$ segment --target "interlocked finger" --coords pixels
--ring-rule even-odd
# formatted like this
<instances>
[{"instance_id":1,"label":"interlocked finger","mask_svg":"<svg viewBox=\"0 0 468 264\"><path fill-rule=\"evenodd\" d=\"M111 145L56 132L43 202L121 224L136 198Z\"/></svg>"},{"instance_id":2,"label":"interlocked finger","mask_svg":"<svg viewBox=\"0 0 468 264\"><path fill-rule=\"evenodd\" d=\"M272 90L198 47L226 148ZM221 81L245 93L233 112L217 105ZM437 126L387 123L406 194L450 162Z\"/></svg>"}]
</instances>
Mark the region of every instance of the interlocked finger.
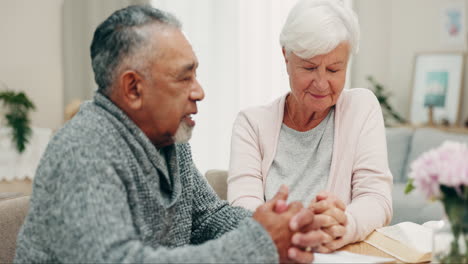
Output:
<instances>
[{"instance_id":1,"label":"interlocked finger","mask_svg":"<svg viewBox=\"0 0 468 264\"><path fill-rule=\"evenodd\" d=\"M322 230L332 237L334 239L336 239L344 236L346 232L346 227L341 225L334 225L326 228L322 228Z\"/></svg>"},{"instance_id":2,"label":"interlocked finger","mask_svg":"<svg viewBox=\"0 0 468 264\"><path fill-rule=\"evenodd\" d=\"M346 214L342 210L335 207L336 208L331 208L331 209L323 213L330 216L336 219L336 220L339 224L344 225L347 223L347 218Z\"/></svg>"},{"instance_id":3,"label":"interlocked finger","mask_svg":"<svg viewBox=\"0 0 468 264\"><path fill-rule=\"evenodd\" d=\"M344 245L343 240L343 238L338 238L340 239L336 239L330 242L323 245L325 247L333 251L337 249L338 249Z\"/></svg>"},{"instance_id":4,"label":"interlocked finger","mask_svg":"<svg viewBox=\"0 0 468 264\"><path fill-rule=\"evenodd\" d=\"M314 223L314 214L311 210L306 208L302 208L297 214L293 216L290 222L290 229L293 231L305 230L307 231L306 227Z\"/></svg>"},{"instance_id":5,"label":"interlocked finger","mask_svg":"<svg viewBox=\"0 0 468 264\"><path fill-rule=\"evenodd\" d=\"M293 247L288 250L288 257L293 261L297 263L312 263L313 259L314 259L313 254L314 253L306 251L295 247Z\"/></svg>"},{"instance_id":6,"label":"interlocked finger","mask_svg":"<svg viewBox=\"0 0 468 264\"><path fill-rule=\"evenodd\" d=\"M321 230L316 230L305 233L295 233L292 238L292 244L301 248L309 248L307 247L316 248L320 246L320 245L328 243L332 241L333 239L330 235L325 232Z\"/></svg>"},{"instance_id":7,"label":"interlocked finger","mask_svg":"<svg viewBox=\"0 0 468 264\"><path fill-rule=\"evenodd\" d=\"M320 253L331 253L332 251L332 250L322 245L318 247L315 251L315 252Z\"/></svg>"}]
</instances>

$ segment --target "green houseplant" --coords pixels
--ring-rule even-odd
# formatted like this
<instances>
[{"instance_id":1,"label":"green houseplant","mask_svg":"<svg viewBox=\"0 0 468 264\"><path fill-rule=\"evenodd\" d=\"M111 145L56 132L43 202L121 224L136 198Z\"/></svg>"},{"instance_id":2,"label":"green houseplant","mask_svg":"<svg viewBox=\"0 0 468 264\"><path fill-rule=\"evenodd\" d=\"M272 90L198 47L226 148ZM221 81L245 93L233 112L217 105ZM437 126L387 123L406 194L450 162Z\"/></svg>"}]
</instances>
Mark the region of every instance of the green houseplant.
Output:
<instances>
[{"instance_id":1,"label":"green houseplant","mask_svg":"<svg viewBox=\"0 0 468 264\"><path fill-rule=\"evenodd\" d=\"M371 84L372 85L372 89L378 100L382 108L385 124L387 126L389 125L389 121L392 120L397 123L406 123L406 120L396 112L389 102L389 97L390 99L391 94L385 90L384 86L376 81L372 76L368 76L367 79Z\"/></svg>"},{"instance_id":2,"label":"green houseplant","mask_svg":"<svg viewBox=\"0 0 468 264\"><path fill-rule=\"evenodd\" d=\"M18 151L20 154L24 151L32 133L30 125L29 113L35 109L35 105L31 101L23 92L16 92L8 90L4 91L0 91L0 102L5 110L5 118L7 126L11 127L12 131L12 140Z\"/></svg>"}]
</instances>

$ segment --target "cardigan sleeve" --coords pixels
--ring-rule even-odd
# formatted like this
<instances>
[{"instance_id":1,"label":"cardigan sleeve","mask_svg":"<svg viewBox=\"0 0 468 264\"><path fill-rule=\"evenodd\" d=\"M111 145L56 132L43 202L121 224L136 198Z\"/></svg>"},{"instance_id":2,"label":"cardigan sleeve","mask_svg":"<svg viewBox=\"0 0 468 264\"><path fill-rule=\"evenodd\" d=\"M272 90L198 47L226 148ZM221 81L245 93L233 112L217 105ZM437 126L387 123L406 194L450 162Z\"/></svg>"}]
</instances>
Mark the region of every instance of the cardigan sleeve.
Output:
<instances>
[{"instance_id":1,"label":"cardigan sleeve","mask_svg":"<svg viewBox=\"0 0 468 264\"><path fill-rule=\"evenodd\" d=\"M258 129L255 129L255 125L252 121L248 119L245 113L241 112L237 117L233 126L232 133L229 171L228 180L228 200L231 205L244 207L252 211L265 202L264 197L262 170L262 154L260 148L258 133Z\"/></svg>"},{"instance_id":2,"label":"cardigan sleeve","mask_svg":"<svg viewBox=\"0 0 468 264\"><path fill-rule=\"evenodd\" d=\"M357 141L356 150L352 172L351 193L351 203L347 206L346 213L348 219L347 232L343 240L343 245L362 240L375 229L386 225L390 222L392 215L392 200L391 196L392 180L392 175L388 166L385 130L381 109L374 95L371 93L371 109L363 125Z\"/></svg>"}]
</instances>

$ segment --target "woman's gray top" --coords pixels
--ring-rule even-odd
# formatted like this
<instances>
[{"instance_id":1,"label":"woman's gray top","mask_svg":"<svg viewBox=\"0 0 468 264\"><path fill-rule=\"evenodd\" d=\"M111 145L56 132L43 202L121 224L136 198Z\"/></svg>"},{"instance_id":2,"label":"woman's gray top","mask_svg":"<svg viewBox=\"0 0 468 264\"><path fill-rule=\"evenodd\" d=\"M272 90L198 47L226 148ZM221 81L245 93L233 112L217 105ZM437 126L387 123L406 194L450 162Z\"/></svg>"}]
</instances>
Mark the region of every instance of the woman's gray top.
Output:
<instances>
[{"instance_id":1,"label":"woman's gray top","mask_svg":"<svg viewBox=\"0 0 468 264\"><path fill-rule=\"evenodd\" d=\"M317 193L325 188L329 175L333 149L334 123L334 108L332 108L327 116L319 125L312 129L304 132L297 131L283 124L280 131L279 140L275 157L269 172L266 178L265 197L267 201L274 196L282 184L286 184L289 188L289 196L288 201L301 201L306 207L313 198L314 200Z\"/></svg>"}]
</instances>

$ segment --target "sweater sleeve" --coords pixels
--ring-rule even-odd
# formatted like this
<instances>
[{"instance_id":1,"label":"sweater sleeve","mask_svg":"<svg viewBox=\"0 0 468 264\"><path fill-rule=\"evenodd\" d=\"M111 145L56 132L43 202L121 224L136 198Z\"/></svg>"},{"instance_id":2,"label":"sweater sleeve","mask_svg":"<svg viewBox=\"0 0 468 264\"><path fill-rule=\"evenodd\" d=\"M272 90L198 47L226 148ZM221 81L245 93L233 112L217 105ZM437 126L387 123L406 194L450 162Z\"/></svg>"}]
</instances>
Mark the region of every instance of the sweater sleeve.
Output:
<instances>
[{"instance_id":1,"label":"sweater sleeve","mask_svg":"<svg viewBox=\"0 0 468 264\"><path fill-rule=\"evenodd\" d=\"M49 223L43 228L47 228L51 239L47 242L59 262L90 263L211 263L230 262L236 263L247 262L278 262L278 257L275 247L268 234L259 224L239 209L230 209L222 203L213 199L211 192L201 189L198 206L206 200L211 203L206 210L210 212L216 212L224 217L199 217L196 224L199 228L199 232L208 231L207 237L220 238L211 240L199 245L186 245L181 247L171 248L162 246L152 247L144 244L139 237L139 232L134 225L125 187L115 168L102 160L97 160L81 162L79 158L69 155L66 166L59 166L53 170L60 172L60 188L56 188L56 193L51 193L49 198L55 202L48 204L54 208L48 211L52 216L47 216ZM231 216L232 220L224 221L226 216ZM215 235L216 232L223 233L223 236ZM213 229L207 226L214 224ZM215 224L216 219L221 222ZM237 225L237 229L232 230ZM203 208L199 207L201 212Z\"/></svg>"},{"instance_id":2,"label":"sweater sleeve","mask_svg":"<svg viewBox=\"0 0 468 264\"><path fill-rule=\"evenodd\" d=\"M232 131L230 162L228 180L228 200L231 205L243 207L252 211L265 202L264 197L264 193L262 171L262 155L259 144L258 134L254 128L254 124L246 116L242 111L236 119Z\"/></svg>"},{"instance_id":3,"label":"sweater sleeve","mask_svg":"<svg viewBox=\"0 0 468 264\"><path fill-rule=\"evenodd\" d=\"M192 211L193 222L191 242L195 244L200 244L205 242L205 241L217 238L234 229L245 219L251 218L252 213L244 208L230 206L226 201L219 199L219 198L203 176L199 172L192 164L192 170L194 173L194 193Z\"/></svg>"},{"instance_id":4,"label":"sweater sleeve","mask_svg":"<svg viewBox=\"0 0 468 264\"><path fill-rule=\"evenodd\" d=\"M386 141L384 124L381 109L375 97L372 94L372 107L363 126L357 143L352 175L352 200L346 210L348 221L347 232L343 240L343 245L362 240L375 229L386 225L390 222L392 215L392 200L391 196L392 182L392 175L388 166Z\"/></svg>"}]
</instances>

